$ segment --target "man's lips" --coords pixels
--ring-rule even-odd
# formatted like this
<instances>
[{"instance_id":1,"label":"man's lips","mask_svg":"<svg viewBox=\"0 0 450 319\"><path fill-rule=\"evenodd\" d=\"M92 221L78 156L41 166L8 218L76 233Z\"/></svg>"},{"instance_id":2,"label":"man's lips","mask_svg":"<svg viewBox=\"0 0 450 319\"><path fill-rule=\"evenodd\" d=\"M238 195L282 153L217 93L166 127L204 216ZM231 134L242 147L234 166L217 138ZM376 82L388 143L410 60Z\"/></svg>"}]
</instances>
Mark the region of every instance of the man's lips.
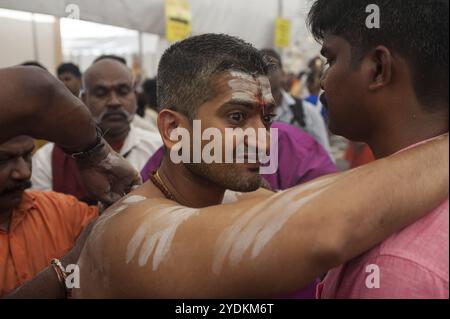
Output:
<instances>
[{"instance_id":1,"label":"man's lips","mask_svg":"<svg viewBox=\"0 0 450 319\"><path fill-rule=\"evenodd\" d=\"M127 117L125 115L121 114L108 114L103 117L103 120L110 120L114 121L121 120L125 120Z\"/></svg>"},{"instance_id":2,"label":"man's lips","mask_svg":"<svg viewBox=\"0 0 450 319\"><path fill-rule=\"evenodd\" d=\"M24 192L26 188L25 188L19 187L21 188L17 188L5 190L1 193L0 192L0 196L17 196Z\"/></svg>"},{"instance_id":3,"label":"man's lips","mask_svg":"<svg viewBox=\"0 0 450 319\"><path fill-rule=\"evenodd\" d=\"M30 181L25 181L27 182L22 182L18 184L11 186L6 187L5 189L1 191L0 196L9 195L15 195L19 194L32 186Z\"/></svg>"}]
</instances>

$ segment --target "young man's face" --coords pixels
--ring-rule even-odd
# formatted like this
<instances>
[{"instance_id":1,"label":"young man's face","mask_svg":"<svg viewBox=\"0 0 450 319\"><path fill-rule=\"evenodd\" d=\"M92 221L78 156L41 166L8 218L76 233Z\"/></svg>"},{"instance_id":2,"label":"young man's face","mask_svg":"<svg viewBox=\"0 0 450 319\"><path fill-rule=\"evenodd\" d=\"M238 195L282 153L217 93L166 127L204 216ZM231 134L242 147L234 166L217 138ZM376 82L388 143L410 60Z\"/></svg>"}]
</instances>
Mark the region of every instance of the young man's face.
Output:
<instances>
[{"instance_id":1,"label":"young man's face","mask_svg":"<svg viewBox=\"0 0 450 319\"><path fill-rule=\"evenodd\" d=\"M72 94L78 97L79 97L79 94L81 86L81 78L80 78L69 72L68 72L63 73L58 75L58 79L64 83L66 87L70 90Z\"/></svg>"},{"instance_id":2,"label":"young man's face","mask_svg":"<svg viewBox=\"0 0 450 319\"><path fill-rule=\"evenodd\" d=\"M261 164L256 156L256 163L250 163L248 159L249 153L248 146L259 146L259 150L263 149L268 153L270 145L269 129L275 112L275 103L271 93L270 83L266 76L253 76L239 71L222 73L215 76L211 80L214 91L214 97L199 107L196 118L201 121L202 133L209 128L217 128L221 133L222 163L213 163L187 164L188 168L194 173L201 176L214 183L231 190L246 192L255 190L261 186L261 178L259 171ZM251 138L236 139L225 134L226 128L235 129L253 129L255 133L262 132L253 142ZM232 146L233 163L225 163L226 139ZM236 163L238 144L244 147L243 163ZM202 149L211 141L202 141ZM266 143L258 143L258 139L265 139Z\"/></svg>"},{"instance_id":3,"label":"young man's face","mask_svg":"<svg viewBox=\"0 0 450 319\"><path fill-rule=\"evenodd\" d=\"M19 136L8 141L0 145L0 213L7 212L16 207L20 204L24 190L31 186L30 180L31 176L31 158L34 147L33 139L26 136Z\"/></svg>"},{"instance_id":4,"label":"young man's face","mask_svg":"<svg viewBox=\"0 0 450 319\"><path fill-rule=\"evenodd\" d=\"M321 101L323 105L327 110L329 118L329 128L332 133L344 136L353 140L360 140L365 137L370 129L370 120L368 103L368 73L366 69L364 61L360 63L352 61L352 56L351 47L347 40L341 37L330 35L325 37L321 53L327 60L328 67L322 78L321 83L324 92L321 97Z\"/></svg>"}]
</instances>

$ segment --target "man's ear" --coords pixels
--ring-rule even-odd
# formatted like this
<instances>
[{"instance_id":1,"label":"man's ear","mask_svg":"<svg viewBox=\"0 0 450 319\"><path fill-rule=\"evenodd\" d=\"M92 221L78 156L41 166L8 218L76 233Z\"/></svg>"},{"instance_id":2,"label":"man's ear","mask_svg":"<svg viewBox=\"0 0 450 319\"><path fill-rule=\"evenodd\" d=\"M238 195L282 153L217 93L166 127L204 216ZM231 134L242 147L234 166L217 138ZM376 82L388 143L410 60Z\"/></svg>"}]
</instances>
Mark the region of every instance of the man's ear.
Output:
<instances>
[{"instance_id":1,"label":"man's ear","mask_svg":"<svg viewBox=\"0 0 450 319\"><path fill-rule=\"evenodd\" d=\"M163 109L159 112L157 120L157 124L161 137L166 148L170 150L176 144L180 141L181 137L174 136L177 129L185 129L189 127L187 118L183 115L175 111L168 109Z\"/></svg>"},{"instance_id":2,"label":"man's ear","mask_svg":"<svg viewBox=\"0 0 450 319\"><path fill-rule=\"evenodd\" d=\"M393 66L393 58L390 50L384 46L378 46L369 54L369 62L370 64L369 69L370 75L369 90L377 90L384 87L390 83L392 78Z\"/></svg>"}]
</instances>

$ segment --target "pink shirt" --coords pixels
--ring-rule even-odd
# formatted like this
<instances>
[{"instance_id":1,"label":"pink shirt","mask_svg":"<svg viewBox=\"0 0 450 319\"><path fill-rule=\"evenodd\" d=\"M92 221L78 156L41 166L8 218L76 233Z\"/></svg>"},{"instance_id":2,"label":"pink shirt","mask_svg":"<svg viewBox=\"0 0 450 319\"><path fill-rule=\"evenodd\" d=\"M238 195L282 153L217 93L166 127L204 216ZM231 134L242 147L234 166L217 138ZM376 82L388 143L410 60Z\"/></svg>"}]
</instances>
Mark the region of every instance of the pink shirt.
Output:
<instances>
[{"instance_id":1,"label":"pink shirt","mask_svg":"<svg viewBox=\"0 0 450 319\"><path fill-rule=\"evenodd\" d=\"M409 299L418 298L422 299L429 298L449 299L449 203L448 198L426 216L387 239L379 245L349 262L329 271L323 282L318 285L316 298L394 298Z\"/></svg>"}]
</instances>

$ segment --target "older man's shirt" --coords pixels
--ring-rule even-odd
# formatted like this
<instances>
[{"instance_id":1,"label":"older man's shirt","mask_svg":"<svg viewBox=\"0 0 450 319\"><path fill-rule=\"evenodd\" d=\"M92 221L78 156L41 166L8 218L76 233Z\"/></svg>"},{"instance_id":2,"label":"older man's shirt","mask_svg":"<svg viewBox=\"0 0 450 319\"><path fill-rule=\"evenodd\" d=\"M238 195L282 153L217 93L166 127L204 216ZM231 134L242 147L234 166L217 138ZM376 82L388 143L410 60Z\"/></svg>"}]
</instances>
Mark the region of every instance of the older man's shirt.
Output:
<instances>
[{"instance_id":1,"label":"older man's shirt","mask_svg":"<svg viewBox=\"0 0 450 319\"><path fill-rule=\"evenodd\" d=\"M24 193L21 204L13 210L9 231L0 231L0 296L4 295L34 277L50 264L51 259L63 257L75 244L78 237L85 226L98 216L98 207L88 205L71 196L52 192L36 192L30 191Z\"/></svg>"}]
</instances>

